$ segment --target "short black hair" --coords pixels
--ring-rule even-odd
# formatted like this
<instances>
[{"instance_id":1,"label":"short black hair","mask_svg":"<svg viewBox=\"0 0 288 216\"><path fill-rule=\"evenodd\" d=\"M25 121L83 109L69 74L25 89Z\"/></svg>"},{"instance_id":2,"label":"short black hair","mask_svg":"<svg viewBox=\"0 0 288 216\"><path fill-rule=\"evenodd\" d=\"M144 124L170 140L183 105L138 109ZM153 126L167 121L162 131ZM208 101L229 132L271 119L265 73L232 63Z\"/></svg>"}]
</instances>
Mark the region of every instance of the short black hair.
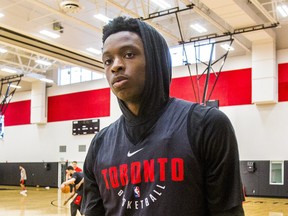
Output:
<instances>
[{"instance_id":1,"label":"short black hair","mask_svg":"<svg viewBox=\"0 0 288 216\"><path fill-rule=\"evenodd\" d=\"M74 170L73 166L69 166L65 169L68 170Z\"/></svg>"},{"instance_id":2,"label":"short black hair","mask_svg":"<svg viewBox=\"0 0 288 216\"><path fill-rule=\"evenodd\" d=\"M115 18L106 25L105 25L103 29L103 33L102 42L104 43L107 38L112 34L122 31L128 31L136 33L141 37L141 35L137 19L124 16L120 16Z\"/></svg>"}]
</instances>

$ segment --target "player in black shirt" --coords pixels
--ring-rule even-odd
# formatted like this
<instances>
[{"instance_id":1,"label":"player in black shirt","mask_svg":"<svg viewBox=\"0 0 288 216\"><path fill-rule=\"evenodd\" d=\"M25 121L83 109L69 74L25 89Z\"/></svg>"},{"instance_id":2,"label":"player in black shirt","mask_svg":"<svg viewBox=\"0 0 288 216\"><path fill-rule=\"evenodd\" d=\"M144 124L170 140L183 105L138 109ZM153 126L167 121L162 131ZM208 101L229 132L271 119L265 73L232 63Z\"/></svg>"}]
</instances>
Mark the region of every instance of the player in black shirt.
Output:
<instances>
[{"instance_id":1,"label":"player in black shirt","mask_svg":"<svg viewBox=\"0 0 288 216\"><path fill-rule=\"evenodd\" d=\"M171 79L171 62L169 49L163 37L151 26L137 19L118 17L105 26L103 32L103 60L106 77L112 91L116 96L123 115L116 121L99 132L92 141L84 163L84 199L83 203L85 216L139 216L240 216L244 215L242 205L243 197L239 166L239 159L237 143L233 128L228 118L220 110L169 97L169 91Z\"/></svg>"},{"instance_id":2,"label":"player in black shirt","mask_svg":"<svg viewBox=\"0 0 288 216\"><path fill-rule=\"evenodd\" d=\"M81 172L76 172L73 167L74 166L68 166L66 169L66 173L72 177L68 180L62 183L62 186L67 185L73 185L74 189L72 190L77 194L73 200L70 205L71 216L76 216L77 214L77 209L80 213L81 209L81 205L83 193L83 181L84 183L83 173Z\"/></svg>"}]
</instances>

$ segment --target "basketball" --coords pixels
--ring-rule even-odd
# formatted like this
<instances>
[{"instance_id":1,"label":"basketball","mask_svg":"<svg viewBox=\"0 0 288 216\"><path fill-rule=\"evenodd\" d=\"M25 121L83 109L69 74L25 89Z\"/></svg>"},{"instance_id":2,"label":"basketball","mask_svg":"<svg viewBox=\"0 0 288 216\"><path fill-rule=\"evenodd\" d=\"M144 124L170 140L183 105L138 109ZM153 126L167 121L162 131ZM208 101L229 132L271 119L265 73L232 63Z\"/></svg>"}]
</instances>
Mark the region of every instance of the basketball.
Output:
<instances>
[{"instance_id":1,"label":"basketball","mask_svg":"<svg viewBox=\"0 0 288 216\"><path fill-rule=\"evenodd\" d=\"M70 191L70 189L69 185L61 185L61 189L62 193L69 193Z\"/></svg>"}]
</instances>

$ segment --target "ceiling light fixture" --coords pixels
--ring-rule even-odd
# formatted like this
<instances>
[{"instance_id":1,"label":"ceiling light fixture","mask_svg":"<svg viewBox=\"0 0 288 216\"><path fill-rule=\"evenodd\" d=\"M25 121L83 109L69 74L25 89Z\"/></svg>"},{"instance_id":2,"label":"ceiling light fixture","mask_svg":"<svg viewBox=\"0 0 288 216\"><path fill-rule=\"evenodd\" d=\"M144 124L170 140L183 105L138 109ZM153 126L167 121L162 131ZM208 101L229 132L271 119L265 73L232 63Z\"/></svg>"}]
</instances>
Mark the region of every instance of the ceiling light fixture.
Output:
<instances>
[{"instance_id":1,"label":"ceiling light fixture","mask_svg":"<svg viewBox=\"0 0 288 216\"><path fill-rule=\"evenodd\" d=\"M22 86L18 86L16 85L10 84L9 86L13 88L17 88L20 89L21 87Z\"/></svg>"},{"instance_id":2,"label":"ceiling light fixture","mask_svg":"<svg viewBox=\"0 0 288 216\"><path fill-rule=\"evenodd\" d=\"M107 23L112 20L112 19L102 14L98 14L94 15L94 17L101 21L105 22L106 23Z\"/></svg>"},{"instance_id":3,"label":"ceiling light fixture","mask_svg":"<svg viewBox=\"0 0 288 216\"><path fill-rule=\"evenodd\" d=\"M52 38L55 39L60 37L60 35L54 33L46 30L43 30L39 32L44 35Z\"/></svg>"},{"instance_id":4,"label":"ceiling light fixture","mask_svg":"<svg viewBox=\"0 0 288 216\"><path fill-rule=\"evenodd\" d=\"M38 59L39 60L35 60L36 63L46 66L51 66L52 64L52 63L47 61Z\"/></svg>"},{"instance_id":5,"label":"ceiling light fixture","mask_svg":"<svg viewBox=\"0 0 288 216\"><path fill-rule=\"evenodd\" d=\"M222 44L221 47L226 50L228 51L232 51L235 49L233 47L228 44Z\"/></svg>"},{"instance_id":6,"label":"ceiling light fixture","mask_svg":"<svg viewBox=\"0 0 288 216\"><path fill-rule=\"evenodd\" d=\"M8 68L4 67L6 68L1 68L1 72L2 71L15 74L16 72L17 74L17 71L13 69Z\"/></svg>"},{"instance_id":7,"label":"ceiling light fixture","mask_svg":"<svg viewBox=\"0 0 288 216\"><path fill-rule=\"evenodd\" d=\"M44 78L39 79L44 82L50 83L54 83L54 81L50 79Z\"/></svg>"},{"instance_id":8,"label":"ceiling light fixture","mask_svg":"<svg viewBox=\"0 0 288 216\"><path fill-rule=\"evenodd\" d=\"M4 14L2 13L0 13L0 18L4 17Z\"/></svg>"},{"instance_id":9,"label":"ceiling light fixture","mask_svg":"<svg viewBox=\"0 0 288 216\"><path fill-rule=\"evenodd\" d=\"M282 16L283 17L287 17L288 15L288 9L287 5L281 5L277 6L277 8L278 12L279 11Z\"/></svg>"},{"instance_id":10,"label":"ceiling light fixture","mask_svg":"<svg viewBox=\"0 0 288 216\"><path fill-rule=\"evenodd\" d=\"M5 52L6 54L7 50L3 48L0 48L0 53L4 54Z\"/></svg>"},{"instance_id":11,"label":"ceiling light fixture","mask_svg":"<svg viewBox=\"0 0 288 216\"><path fill-rule=\"evenodd\" d=\"M208 32L206 31L208 30L197 23L196 24L192 24L191 26L192 28L200 33Z\"/></svg>"},{"instance_id":12,"label":"ceiling light fixture","mask_svg":"<svg viewBox=\"0 0 288 216\"><path fill-rule=\"evenodd\" d=\"M99 55L102 53L101 50L100 50L90 47L91 48L87 48L86 50L92 53Z\"/></svg>"},{"instance_id":13,"label":"ceiling light fixture","mask_svg":"<svg viewBox=\"0 0 288 216\"><path fill-rule=\"evenodd\" d=\"M163 0L151 0L153 3L157 5L163 9L166 9L171 8L171 5Z\"/></svg>"}]
</instances>

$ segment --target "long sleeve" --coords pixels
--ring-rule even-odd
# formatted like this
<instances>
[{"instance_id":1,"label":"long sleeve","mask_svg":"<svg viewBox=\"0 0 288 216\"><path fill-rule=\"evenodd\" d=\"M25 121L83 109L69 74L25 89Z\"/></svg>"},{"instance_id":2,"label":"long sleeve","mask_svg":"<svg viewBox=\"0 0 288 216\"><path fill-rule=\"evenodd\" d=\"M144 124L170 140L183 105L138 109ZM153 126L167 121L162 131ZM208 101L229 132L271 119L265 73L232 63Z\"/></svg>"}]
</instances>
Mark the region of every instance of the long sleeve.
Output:
<instances>
[{"instance_id":1,"label":"long sleeve","mask_svg":"<svg viewBox=\"0 0 288 216\"><path fill-rule=\"evenodd\" d=\"M227 116L216 108L209 108L201 106L196 106L194 109L190 118L191 131L190 140L194 144L193 148L197 154L198 158L201 162L203 171L203 177L207 210L211 216L225 216L237 216L243 216L244 214L242 207L243 197L242 185L240 173L238 146L234 130L230 121Z\"/></svg>"},{"instance_id":2,"label":"long sleeve","mask_svg":"<svg viewBox=\"0 0 288 216\"><path fill-rule=\"evenodd\" d=\"M105 215L105 212L102 199L100 193L94 173L94 169L97 152L97 137L99 136L95 136L95 138L93 139L85 159L83 170L84 175L83 194L82 211L85 215L86 216L96 216L94 215L100 216Z\"/></svg>"}]
</instances>

